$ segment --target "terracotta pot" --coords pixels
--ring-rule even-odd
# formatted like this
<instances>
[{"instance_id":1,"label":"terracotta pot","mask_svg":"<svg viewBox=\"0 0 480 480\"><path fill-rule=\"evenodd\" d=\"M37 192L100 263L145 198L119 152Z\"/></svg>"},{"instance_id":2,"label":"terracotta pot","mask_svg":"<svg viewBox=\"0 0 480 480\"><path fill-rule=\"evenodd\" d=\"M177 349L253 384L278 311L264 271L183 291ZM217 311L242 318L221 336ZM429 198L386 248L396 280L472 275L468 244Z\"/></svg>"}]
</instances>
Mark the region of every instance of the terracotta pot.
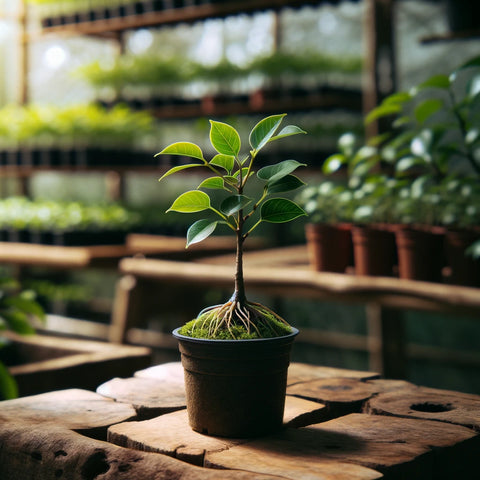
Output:
<instances>
[{"instance_id":1,"label":"terracotta pot","mask_svg":"<svg viewBox=\"0 0 480 480\"><path fill-rule=\"evenodd\" d=\"M307 246L311 267L317 271L322 271L344 273L347 267L352 264L353 250L351 230L350 226L346 224L333 225L327 224L305 224L305 233L307 241Z\"/></svg>"},{"instance_id":2,"label":"terracotta pot","mask_svg":"<svg viewBox=\"0 0 480 480\"><path fill-rule=\"evenodd\" d=\"M187 411L190 425L192 429L204 434L227 437L253 437L267 434L282 429L286 387L291 345L298 332L296 329L289 335L281 337L250 340L217 340L199 339L183 336L177 328L172 334L178 339L185 379Z\"/></svg>"},{"instance_id":3,"label":"terracotta pot","mask_svg":"<svg viewBox=\"0 0 480 480\"><path fill-rule=\"evenodd\" d=\"M396 262L396 257L395 238L393 233L389 228L370 226L354 226L352 229L352 236L354 252L355 273L358 275L383 276L392 276L394 266Z\"/></svg>"},{"instance_id":4,"label":"terracotta pot","mask_svg":"<svg viewBox=\"0 0 480 480\"><path fill-rule=\"evenodd\" d=\"M420 228L403 226L396 229L395 234L398 256L399 277L405 279L420 280L425 281L438 282L442 282L442 270L444 263L443 244L444 238L443 231L437 231Z\"/></svg>"},{"instance_id":5,"label":"terracotta pot","mask_svg":"<svg viewBox=\"0 0 480 480\"><path fill-rule=\"evenodd\" d=\"M445 236L445 249L447 264L449 271L448 282L454 284L459 285L476 287L480 286L480 260L471 257L465 254L467 248L480 238L480 232L472 230L455 230L447 229Z\"/></svg>"}]
</instances>

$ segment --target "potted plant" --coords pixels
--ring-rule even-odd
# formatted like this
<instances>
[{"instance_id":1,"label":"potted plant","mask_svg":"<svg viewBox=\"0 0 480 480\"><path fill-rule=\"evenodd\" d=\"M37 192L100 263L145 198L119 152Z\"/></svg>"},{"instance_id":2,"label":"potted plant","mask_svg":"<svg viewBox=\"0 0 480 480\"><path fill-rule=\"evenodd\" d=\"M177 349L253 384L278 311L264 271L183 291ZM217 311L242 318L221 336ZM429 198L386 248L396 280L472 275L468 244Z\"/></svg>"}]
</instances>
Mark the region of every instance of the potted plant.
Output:
<instances>
[{"instance_id":1,"label":"potted plant","mask_svg":"<svg viewBox=\"0 0 480 480\"><path fill-rule=\"evenodd\" d=\"M428 177L421 176L413 181L403 183L394 196L395 200L393 215L397 226L394 231L398 258L399 278L437 282L442 281L444 261L444 229L438 226L442 197L438 185L429 181Z\"/></svg>"},{"instance_id":2,"label":"potted plant","mask_svg":"<svg viewBox=\"0 0 480 480\"><path fill-rule=\"evenodd\" d=\"M383 162L391 168L396 177L410 183L409 189L403 189L403 196L395 207L404 224L409 226L397 230L397 242L404 244L412 251L418 240L423 242L430 238L437 246L424 246L422 252L417 254L416 269L430 259L433 266L433 256L442 257L440 242L444 233L447 245L453 237L449 232L454 225L456 230L467 217L466 212L473 211L476 195L470 194L480 175L480 158L478 154L480 145L480 133L478 123L480 113L479 102L480 57L476 57L462 65L449 75L435 75L406 92L397 92L384 99L382 103L370 112L365 121L369 122L384 117L393 117L392 129L382 140L381 155ZM422 275L423 280L441 279L438 273ZM478 223L478 217L472 213L467 223ZM455 234L455 241L457 250L459 236ZM467 197L461 192L470 192ZM475 238L469 234L472 243ZM451 259L459 256L451 254ZM445 227L439 230L438 225ZM447 250L454 251L447 246Z\"/></svg>"},{"instance_id":3,"label":"potted plant","mask_svg":"<svg viewBox=\"0 0 480 480\"><path fill-rule=\"evenodd\" d=\"M394 238L389 223L394 202L392 198L392 189L396 188L396 182L390 176L378 173L377 170L382 158L380 149L376 143L378 139L372 139L364 145L360 145L354 134L346 133L339 138L338 145L338 152L328 157L323 166L324 173L331 175L346 170L349 195L345 196L346 204L343 208L352 224L351 228L355 273L359 275L392 276L396 257Z\"/></svg>"},{"instance_id":4,"label":"potted plant","mask_svg":"<svg viewBox=\"0 0 480 480\"><path fill-rule=\"evenodd\" d=\"M446 281L453 284L476 287L480 286L480 261L469 254L469 249L480 237L480 230L478 226L480 218L480 188L477 177L461 178L452 177L443 182L439 194L441 201L440 216L439 221L444 228L446 273Z\"/></svg>"},{"instance_id":5,"label":"potted plant","mask_svg":"<svg viewBox=\"0 0 480 480\"><path fill-rule=\"evenodd\" d=\"M304 184L293 172L303 164L293 160L286 160L262 168L255 172L255 161L260 151L268 144L288 136L306 133L298 127L290 125L278 130L286 114L265 117L254 126L249 135L248 153L241 154L241 138L233 126L210 120L210 142L217 153L210 161L206 160L200 147L190 142L173 143L157 154L180 155L192 158L197 162L174 167L162 176L160 180L185 169L200 168L211 174L195 189L181 194L167 211L185 213L206 212L213 216L195 221L187 231L187 247L206 238L213 233L219 224L231 229L237 241L233 296L223 305L208 307L199 314L197 318L172 333L178 339L184 367L189 421L192 429L206 434L231 437L245 437L263 435L282 427L287 373L291 345L298 331L266 306L247 300L243 271L243 250L246 239L262 222L281 223L288 222L305 214L304 210L291 200L275 196L276 194L295 190ZM255 199L251 197L251 185L255 179L261 184L261 192ZM221 193L214 199L205 190Z\"/></svg>"},{"instance_id":6,"label":"potted plant","mask_svg":"<svg viewBox=\"0 0 480 480\"><path fill-rule=\"evenodd\" d=\"M345 211L351 202L352 192L341 182L325 179L315 185L307 186L296 199L303 207L309 217L309 221L305 224L305 235L310 263L314 270L331 272L344 273L348 266L352 264L353 258L351 231L351 224L344 221L348 218Z\"/></svg>"}]
</instances>

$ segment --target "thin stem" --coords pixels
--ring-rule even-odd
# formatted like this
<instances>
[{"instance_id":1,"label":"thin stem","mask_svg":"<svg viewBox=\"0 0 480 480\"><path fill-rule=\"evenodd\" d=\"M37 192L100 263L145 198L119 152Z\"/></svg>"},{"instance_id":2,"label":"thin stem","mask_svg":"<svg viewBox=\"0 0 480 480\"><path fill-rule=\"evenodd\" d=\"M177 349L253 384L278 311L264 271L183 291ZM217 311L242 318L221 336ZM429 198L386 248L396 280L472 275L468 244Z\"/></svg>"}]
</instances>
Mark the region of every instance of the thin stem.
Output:
<instances>
[{"instance_id":1,"label":"thin stem","mask_svg":"<svg viewBox=\"0 0 480 480\"><path fill-rule=\"evenodd\" d=\"M236 259L235 282L235 288L234 292L233 301L237 302L242 306L246 301L245 286L244 282L243 261L243 243L245 239L243 235L243 227L244 221L242 211L240 211L238 217L238 227L236 233Z\"/></svg>"},{"instance_id":2,"label":"thin stem","mask_svg":"<svg viewBox=\"0 0 480 480\"><path fill-rule=\"evenodd\" d=\"M257 152L256 150L252 150L250 153L250 160L248 168L247 173L244 179L241 183L241 186L243 190L243 188L250 175L253 164L253 162L256 156Z\"/></svg>"}]
</instances>

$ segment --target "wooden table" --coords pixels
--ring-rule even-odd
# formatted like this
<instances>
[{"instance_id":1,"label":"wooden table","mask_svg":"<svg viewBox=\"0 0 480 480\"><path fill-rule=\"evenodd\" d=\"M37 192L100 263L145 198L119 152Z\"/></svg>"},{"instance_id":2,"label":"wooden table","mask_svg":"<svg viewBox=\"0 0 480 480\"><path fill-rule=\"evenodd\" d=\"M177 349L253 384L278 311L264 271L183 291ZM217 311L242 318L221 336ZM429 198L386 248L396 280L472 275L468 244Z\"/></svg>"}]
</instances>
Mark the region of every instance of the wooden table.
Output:
<instances>
[{"instance_id":1,"label":"wooden table","mask_svg":"<svg viewBox=\"0 0 480 480\"><path fill-rule=\"evenodd\" d=\"M244 257L247 292L258 292L278 297L293 298L305 298L331 302L364 304L366 308L368 336L332 334L331 332L301 331L299 340L309 342L319 338L323 346L368 351L370 359L370 368L389 378L406 378L407 354L436 361L446 359L472 366L480 366L480 356L474 352L455 352L406 344L402 312L408 309L430 311L456 315L470 315L473 320L480 317L480 293L479 289L383 277L361 276L313 271L308 264L308 255L305 245L247 252ZM231 291L233 287L234 265L233 254L197 259L193 262L184 262L150 259L126 258L121 260L118 267L123 277L118 282L109 340L122 343L127 340L129 330L141 324L147 313L161 308L151 304L152 300L158 300L163 290L167 292L165 302L170 308L185 309L184 316L188 320L200 310L199 298L195 295L198 290L215 287Z\"/></svg>"},{"instance_id":2,"label":"wooden table","mask_svg":"<svg viewBox=\"0 0 480 480\"><path fill-rule=\"evenodd\" d=\"M188 425L184 394L183 373L179 363L169 363L140 371L130 378L115 378L99 386L96 393L85 390L71 389L0 402L0 478L15 480L45 479L100 480L247 479L337 480L404 479L415 480L478 479L478 453L480 449L480 396L420 387L404 381L383 380L375 373L326 368L294 363L290 366L283 430L271 436L254 439L230 439L207 436L193 432Z\"/></svg>"}]
</instances>

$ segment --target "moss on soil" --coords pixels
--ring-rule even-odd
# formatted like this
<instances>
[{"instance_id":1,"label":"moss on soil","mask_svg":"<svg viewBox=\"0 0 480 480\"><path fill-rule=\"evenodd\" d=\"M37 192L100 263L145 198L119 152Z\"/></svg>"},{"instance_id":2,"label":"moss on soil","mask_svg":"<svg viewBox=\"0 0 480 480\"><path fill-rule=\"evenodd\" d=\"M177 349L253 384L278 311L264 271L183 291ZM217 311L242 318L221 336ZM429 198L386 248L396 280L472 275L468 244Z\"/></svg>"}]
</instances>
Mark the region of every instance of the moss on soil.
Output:
<instances>
[{"instance_id":1,"label":"moss on soil","mask_svg":"<svg viewBox=\"0 0 480 480\"><path fill-rule=\"evenodd\" d=\"M284 336L292 333L292 328L288 325L280 321L271 314L265 313L264 317L266 321L257 327L259 331L248 331L244 325L232 324L229 329L223 327L217 329L214 336L209 336L209 331L211 331L210 324L216 320L211 318L207 320L201 316L187 323L180 329L179 333L185 336L196 338L224 340L239 340L265 338L270 338ZM270 328L266 325L271 324Z\"/></svg>"}]
</instances>

